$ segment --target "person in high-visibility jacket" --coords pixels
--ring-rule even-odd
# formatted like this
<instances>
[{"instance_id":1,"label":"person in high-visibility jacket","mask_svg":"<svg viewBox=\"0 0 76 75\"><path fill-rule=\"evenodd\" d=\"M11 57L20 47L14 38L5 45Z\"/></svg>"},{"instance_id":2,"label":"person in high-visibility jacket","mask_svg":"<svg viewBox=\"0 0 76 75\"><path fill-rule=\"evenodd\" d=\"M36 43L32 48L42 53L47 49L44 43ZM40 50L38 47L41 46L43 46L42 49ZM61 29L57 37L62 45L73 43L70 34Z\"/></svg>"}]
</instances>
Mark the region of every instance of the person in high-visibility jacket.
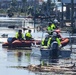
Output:
<instances>
[{"instance_id":1,"label":"person in high-visibility jacket","mask_svg":"<svg viewBox=\"0 0 76 75\"><path fill-rule=\"evenodd\" d=\"M47 28L48 33L51 35L52 35L52 32L57 28L55 24L51 22L50 22Z\"/></svg>"},{"instance_id":2,"label":"person in high-visibility jacket","mask_svg":"<svg viewBox=\"0 0 76 75\"><path fill-rule=\"evenodd\" d=\"M54 31L52 30L56 29L56 27L54 23L50 22L48 27L47 28L48 31Z\"/></svg>"},{"instance_id":3,"label":"person in high-visibility jacket","mask_svg":"<svg viewBox=\"0 0 76 75\"><path fill-rule=\"evenodd\" d=\"M48 48L49 44L50 45L49 41L50 43L49 35L46 35L44 39L43 38L41 44L42 48Z\"/></svg>"},{"instance_id":4,"label":"person in high-visibility jacket","mask_svg":"<svg viewBox=\"0 0 76 75\"><path fill-rule=\"evenodd\" d=\"M49 42L47 43L51 45L52 42L56 41L57 42L59 47L63 46L61 44L60 38L59 40L57 33L58 32L53 32L51 37L50 38Z\"/></svg>"},{"instance_id":5,"label":"person in high-visibility jacket","mask_svg":"<svg viewBox=\"0 0 76 75\"><path fill-rule=\"evenodd\" d=\"M60 39L58 37L56 32L53 32L52 36L50 37L46 36L46 38L42 40L41 45L45 48L49 48L51 46L52 42L57 41L57 42L60 48L62 46L61 43Z\"/></svg>"},{"instance_id":6,"label":"person in high-visibility jacket","mask_svg":"<svg viewBox=\"0 0 76 75\"><path fill-rule=\"evenodd\" d=\"M28 30L28 31L25 35L26 40L32 40L33 39L31 34L31 30Z\"/></svg>"},{"instance_id":7,"label":"person in high-visibility jacket","mask_svg":"<svg viewBox=\"0 0 76 75\"><path fill-rule=\"evenodd\" d=\"M22 30L20 30L16 33L15 38L19 40L23 40L24 38L24 34L23 36Z\"/></svg>"}]
</instances>

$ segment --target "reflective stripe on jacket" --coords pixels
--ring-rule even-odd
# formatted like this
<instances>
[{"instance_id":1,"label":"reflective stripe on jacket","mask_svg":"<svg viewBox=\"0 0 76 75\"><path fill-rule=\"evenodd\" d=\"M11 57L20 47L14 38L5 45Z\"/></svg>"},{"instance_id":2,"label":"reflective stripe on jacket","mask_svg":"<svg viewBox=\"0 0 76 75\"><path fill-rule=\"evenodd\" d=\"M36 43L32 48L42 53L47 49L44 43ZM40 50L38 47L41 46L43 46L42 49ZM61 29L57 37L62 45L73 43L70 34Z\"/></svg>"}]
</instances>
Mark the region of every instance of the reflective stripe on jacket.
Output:
<instances>
[{"instance_id":1,"label":"reflective stripe on jacket","mask_svg":"<svg viewBox=\"0 0 76 75\"><path fill-rule=\"evenodd\" d=\"M51 31L55 29L57 27L53 24L52 24L46 28L48 29L46 30L50 31L51 29Z\"/></svg>"},{"instance_id":2,"label":"reflective stripe on jacket","mask_svg":"<svg viewBox=\"0 0 76 75\"><path fill-rule=\"evenodd\" d=\"M59 46L61 45L60 39L58 38L56 38L56 40ZM51 42L52 38L50 38L48 42L48 46Z\"/></svg>"},{"instance_id":3,"label":"reflective stripe on jacket","mask_svg":"<svg viewBox=\"0 0 76 75\"><path fill-rule=\"evenodd\" d=\"M51 30L54 30L56 27L53 23L51 26Z\"/></svg>"},{"instance_id":4,"label":"reflective stripe on jacket","mask_svg":"<svg viewBox=\"0 0 76 75\"><path fill-rule=\"evenodd\" d=\"M50 43L50 37L46 43L45 45L45 39L42 40L41 45L44 46L49 46L50 45L49 41Z\"/></svg>"}]
</instances>

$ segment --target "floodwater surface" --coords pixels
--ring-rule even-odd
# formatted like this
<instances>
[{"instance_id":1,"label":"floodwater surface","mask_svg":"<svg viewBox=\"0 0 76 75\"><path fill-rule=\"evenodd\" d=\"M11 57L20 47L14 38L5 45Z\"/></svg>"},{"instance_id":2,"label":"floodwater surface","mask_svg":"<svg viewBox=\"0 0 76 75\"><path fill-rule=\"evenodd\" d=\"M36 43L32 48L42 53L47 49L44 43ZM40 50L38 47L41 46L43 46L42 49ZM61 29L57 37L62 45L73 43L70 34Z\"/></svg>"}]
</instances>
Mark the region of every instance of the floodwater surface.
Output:
<instances>
[{"instance_id":1,"label":"floodwater surface","mask_svg":"<svg viewBox=\"0 0 76 75\"><path fill-rule=\"evenodd\" d=\"M0 43L0 74L3 75L56 75L54 74L58 75L57 74L55 73L50 72L52 73L47 72L49 73L44 72L46 73L39 72L41 73L36 72L32 72L26 69L20 68L14 68L14 66L27 66L32 64L36 65L40 64L41 61L40 56L40 51L34 49L34 51L30 50L19 50L21 49L17 50L19 49L13 50L5 48L2 48L2 43ZM64 60L59 60L59 63L63 62L70 63L74 60L66 60L68 61ZM76 58L76 54L72 54L71 56L75 59ZM10 33L6 33L10 36L11 34L13 37L14 33L13 31L10 35ZM69 49L70 46L65 47L67 48L68 47ZM63 75L64 74L59 74L59 75ZM72 62L75 63L76 61ZM74 47L76 47L75 45Z\"/></svg>"}]
</instances>

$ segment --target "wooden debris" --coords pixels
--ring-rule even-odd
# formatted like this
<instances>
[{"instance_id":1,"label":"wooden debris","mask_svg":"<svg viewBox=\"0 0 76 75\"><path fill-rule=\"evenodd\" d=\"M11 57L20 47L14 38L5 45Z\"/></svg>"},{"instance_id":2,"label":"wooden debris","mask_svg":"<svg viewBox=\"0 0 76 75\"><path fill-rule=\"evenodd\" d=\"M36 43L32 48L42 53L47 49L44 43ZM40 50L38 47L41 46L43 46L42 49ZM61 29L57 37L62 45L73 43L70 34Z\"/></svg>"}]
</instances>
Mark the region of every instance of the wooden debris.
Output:
<instances>
[{"instance_id":1,"label":"wooden debris","mask_svg":"<svg viewBox=\"0 0 76 75\"><path fill-rule=\"evenodd\" d=\"M27 69L34 72L61 72L70 71L74 71L75 73L76 69L75 67L74 69L75 65L68 65L64 66L54 65L45 66L37 65L30 65L26 67L24 66L11 66L11 68L26 69Z\"/></svg>"}]
</instances>

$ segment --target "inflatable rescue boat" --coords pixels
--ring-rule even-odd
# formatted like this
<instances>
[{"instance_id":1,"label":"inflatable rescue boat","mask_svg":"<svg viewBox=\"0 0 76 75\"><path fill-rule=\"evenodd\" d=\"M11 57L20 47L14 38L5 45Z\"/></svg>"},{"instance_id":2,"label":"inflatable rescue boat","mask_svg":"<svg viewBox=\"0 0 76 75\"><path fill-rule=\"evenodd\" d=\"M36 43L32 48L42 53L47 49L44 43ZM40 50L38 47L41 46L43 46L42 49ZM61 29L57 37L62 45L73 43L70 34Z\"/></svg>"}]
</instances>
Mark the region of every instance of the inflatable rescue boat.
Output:
<instances>
[{"instance_id":1,"label":"inflatable rescue boat","mask_svg":"<svg viewBox=\"0 0 76 75\"><path fill-rule=\"evenodd\" d=\"M33 43L34 44L40 45L41 41L39 40L28 40L30 41L26 40L18 40L16 39L13 41L12 42L13 38L11 37L7 39L7 42L4 42L2 45L2 47L15 48L27 47L31 47Z\"/></svg>"}]
</instances>

